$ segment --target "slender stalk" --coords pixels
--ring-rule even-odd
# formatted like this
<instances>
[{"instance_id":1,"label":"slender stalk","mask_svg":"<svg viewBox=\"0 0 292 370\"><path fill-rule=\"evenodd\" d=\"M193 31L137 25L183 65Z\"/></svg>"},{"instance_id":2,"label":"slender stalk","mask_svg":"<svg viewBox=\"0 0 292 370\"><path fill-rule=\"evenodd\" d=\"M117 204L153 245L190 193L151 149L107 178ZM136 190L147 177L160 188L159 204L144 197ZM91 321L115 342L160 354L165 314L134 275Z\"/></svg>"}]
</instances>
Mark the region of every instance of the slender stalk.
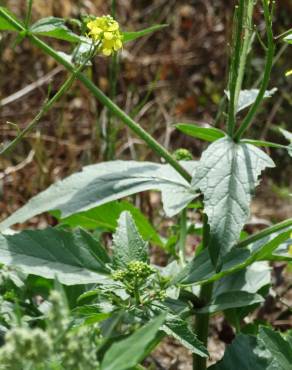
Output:
<instances>
[{"instance_id":1,"label":"slender stalk","mask_svg":"<svg viewBox=\"0 0 292 370\"><path fill-rule=\"evenodd\" d=\"M266 54L266 61L263 78L258 95L254 103L250 109L248 113L241 124L241 125L234 135L234 140L238 141L245 131L249 128L253 121L260 105L264 97L265 92L268 86L269 81L272 68L273 64L273 59L274 55L275 47L273 40L272 21L272 15L269 8L268 0L263 0L264 14L267 31L267 38L268 42Z\"/></svg>"},{"instance_id":2,"label":"slender stalk","mask_svg":"<svg viewBox=\"0 0 292 370\"><path fill-rule=\"evenodd\" d=\"M232 55L232 59L230 79L229 86L230 100L228 114L228 121L227 126L229 135L233 136L236 120L236 116L239 96L241 89L245 70L246 62L252 38L252 19L254 4L254 0L243 1L245 0L240 0L239 5L235 12L235 35L234 52Z\"/></svg>"},{"instance_id":3,"label":"slender stalk","mask_svg":"<svg viewBox=\"0 0 292 370\"><path fill-rule=\"evenodd\" d=\"M71 87L73 83L76 79L76 75L85 67L90 57L87 57L83 64L79 66L76 70L73 70L72 74L62 85L55 95L51 99L46 102L40 111L35 117L27 126L27 127L20 132L15 139L10 142L1 152L0 150L0 156L9 153L23 138L26 135L34 129L37 125L41 119L52 107L58 100L60 100Z\"/></svg>"},{"instance_id":4,"label":"slender stalk","mask_svg":"<svg viewBox=\"0 0 292 370\"><path fill-rule=\"evenodd\" d=\"M79 71L76 76L102 104L112 111L115 116L117 117L145 142L153 151L161 157L175 169L186 181L191 182L191 175L181 166L179 162L174 159L172 155L138 124L113 102L96 86L92 82L89 78ZM28 33L28 36L31 42L45 53L50 56L65 67L69 72L74 72L74 66L67 60L48 45L37 37ZM0 14L20 31L24 31L25 29L21 24L12 17L2 8L0 8Z\"/></svg>"},{"instance_id":5,"label":"slender stalk","mask_svg":"<svg viewBox=\"0 0 292 370\"><path fill-rule=\"evenodd\" d=\"M115 123L115 120L111 110L108 110L107 118L107 123L105 137L106 142L105 153L105 160L113 160L115 156L115 146L118 129ZM111 57L109 68L109 83L110 87L109 96L112 101L115 102L117 93L117 84L118 78L119 62L118 53L114 52ZM116 16L116 1L112 0L111 9L111 14L114 19Z\"/></svg>"},{"instance_id":6,"label":"slender stalk","mask_svg":"<svg viewBox=\"0 0 292 370\"><path fill-rule=\"evenodd\" d=\"M195 332L199 340L207 347L208 343L208 333L210 316L209 312L205 314L197 314L195 320ZM211 300L213 288L213 282L208 284L202 285L200 290L199 301L204 302L205 305ZM193 370L205 370L207 367L207 359L197 355L193 355ZM203 249L206 249L208 247L209 239L209 227L207 217L206 215L203 215Z\"/></svg>"},{"instance_id":7,"label":"slender stalk","mask_svg":"<svg viewBox=\"0 0 292 370\"><path fill-rule=\"evenodd\" d=\"M229 92L230 96L229 98L228 113L227 130L229 135L232 136L235 124L236 104L235 98L236 94L237 75L240 61L241 45L241 39L243 26L244 6L244 0L240 0L239 5L235 8L234 19L234 27L235 37L234 39L232 56L231 67L229 79Z\"/></svg>"},{"instance_id":8,"label":"slender stalk","mask_svg":"<svg viewBox=\"0 0 292 370\"><path fill-rule=\"evenodd\" d=\"M170 153L149 134L137 123L130 117L110 99L86 76L83 73L79 72L75 74L79 80L86 86L93 95L117 117L145 142L151 149L168 163L184 178L189 182L191 181L191 176L173 157ZM29 38L33 44L52 57L61 64L68 70L72 72L75 68L71 64L47 44L35 36L29 34Z\"/></svg>"},{"instance_id":9,"label":"slender stalk","mask_svg":"<svg viewBox=\"0 0 292 370\"><path fill-rule=\"evenodd\" d=\"M25 21L25 28L28 28L30 23L32 14L32 10L33 0L28 0L26 1L27 5L27 11Z\"/></svg>"},{"instance_id":10,"label":"slender stalk","mask_svg":"<svg viewBox=\"0 0 292 370\"><path fill-rule=\"evenodd\" d=\"M179 248L179 260L182 267L184 267L186 263L185 256L186 239L187 235L187 210L185 209L181 212L180 219L180 229Z\"/></svg>"},{"instance_id":11,"label":"slender stalk","mask_svg":"<svg viewBox=\"0 0 292 370\"><path fill-rule=\"evenodd\" d=\"M291 226L292 228L292 218L289 219L272 226L265 229L253 235L252 235L241 241L237 244L237 247L246 247L246 246L259 240L276 232L289 227Z\"/></svg>"},{"instance_id":12,"label":"slender stalk","mask_svg":"<svg viewBox=\"0 0 292 370\"><path fill-rule=\"evenodd\" d=\"M46 102L40 111L30 123L24 128L16 138L9 143L1 152L0 150L0 155L3 155L9 153L23 138L26 135L34 129L37 125L41 119L50 109L56 102L58 100L69 90L72 85L72 84L76 77L73 75L64 82L64 83L58 91L51 99Z\"/></svg>"}]
</instances>

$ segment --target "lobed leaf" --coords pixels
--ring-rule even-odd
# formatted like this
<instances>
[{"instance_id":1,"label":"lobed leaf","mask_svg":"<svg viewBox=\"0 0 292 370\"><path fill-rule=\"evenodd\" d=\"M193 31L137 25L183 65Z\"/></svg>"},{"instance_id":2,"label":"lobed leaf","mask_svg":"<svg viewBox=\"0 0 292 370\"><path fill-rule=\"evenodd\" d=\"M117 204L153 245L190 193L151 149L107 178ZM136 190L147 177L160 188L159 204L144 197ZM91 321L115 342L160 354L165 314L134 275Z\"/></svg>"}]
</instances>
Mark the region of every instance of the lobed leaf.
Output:
<instances>
[{"instance_id":1,"label":"lobed leaf","mask_svg":"<svg viewBox=\"0 0 292 370\"><path fill-rule=\"evenodd\" d=\"M238 240L241 231L249 215L249 208L252 195L258 182L258 177L262 171L267 167L275 167L272 159L256 147L249 144L241 143L235 143L231 139L226 137L219 140L211 144L203 154L200 161L192 181L192 186L194 190L199 189L203 192L205 209L210 227L210 237L208 246L211 260L218 271L222 266L223 257L230 251L232 247Z\"/></svg>"},{"instance_id":2,"label":"lobed leaf","mask_svg":"<svg viewBox=\"0 0 292 370\"><path fill-rule=\"evenodd\" d=\"M35 196L27 203L0 224L0 231L8 228L12 225L23 222L41 213L56 210L60 210L62 218L67 217L73 214L85 211L127 196L140 192L152 189L161 191L165 211L168 216L172 216L178 213L192 200L198 196L191 188L188 182L183 178L170 166L147 162L123 161L112 161L84 167L81 172L73 174L65 179L54 184L44 191ZM195 170L197 163L193 161L189 161L181 163L191 174Z\"/></svg>"}]
</instances>

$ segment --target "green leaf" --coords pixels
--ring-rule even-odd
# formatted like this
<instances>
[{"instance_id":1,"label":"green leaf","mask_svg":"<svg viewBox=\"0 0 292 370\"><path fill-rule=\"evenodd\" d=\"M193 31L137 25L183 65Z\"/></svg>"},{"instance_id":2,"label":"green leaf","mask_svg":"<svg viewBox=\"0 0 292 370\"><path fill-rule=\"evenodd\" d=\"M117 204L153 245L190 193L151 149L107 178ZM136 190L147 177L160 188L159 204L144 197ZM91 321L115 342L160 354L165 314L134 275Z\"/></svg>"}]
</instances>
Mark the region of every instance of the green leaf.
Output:
<instances>
[{"instance_id":1,"label":"green leaf","mask_svg":"<svg viewBox=\"0 0 292 370\"><path fill-rule=\"evenodd\" d=\"M252 144L253 145L263 147L269 147L283 149L287 149L287 146L281 144L270 142L265 141L261 140L246 139L242 139L241 142L244 143Z\"/></svg>"},{"instance_id":2,"label":"green leaf","mask_svg":"<svg viewBox=\"0 0 292 370\"><path fill-rule=\"evenodd\" d=\"M165 211L168 216L172 216L176 214L187 205L190 201L199 195L192 191L189 183L183 178L170 166L147 162L123 161L112 161L84 167L82 171L72 175L63 180L52 185L46 190L35 196L25 205L0 224L0 232L14 224L23 222L32 217L41 213L56 210L61 211L62 218L67 217L73 214L85 211L121 198L140 192L153 189L162 191L162 199ZM192 174L194 171L197 163L193 161L188 161L181 164Z\"/></svg>"},{"instance_id":3,"label":"green leaf","mask_svg":"<svg viewBox=\"0 0 292 370\"><path fill-rule=\"evenodd\" d=\"M282 134L290 143L291 144L286 147L286 149L287 149L290 156L292 157L292 133L291 133L288 131L284 129L280 128L279 129L279 130Z\"/></svg>"},{"instance_id":4,"label":"green leaf","mask_svg":"<svg viewBox=\"0 0 292 370\"><path fill-rule=\"evenodd\" d=\"M248 90L241 90L239 96L237 109L237 113L243 110L253 104L255 101L260 90L256 89L250 89ZM277 88L273 88L273 89L265 91L264 98L270 98L277 90ZM229 100L230 96L229 91L225 91L225 94Z\"/></svg>"},{"instance_id":5,"label":"green leaf","mask_svg":"<svg viewBox=\"0 0 292 370\"><path fill-rule=\"evenodd\" d=\"M246 291L234 291L236 292L230 291L232 292L225 292L217 296L207 305L200 309L196 310L197 313L214 313L219 311L223 311L227 309L242 307L244 307L264 302L264 300L262 296L258 294L245 292Z\"/></svg>"},{"instance_id":6,"label":"green leaf","mask_svg":"<svg viewBox=\"0 0 292 370\"><path fill-rule=\"evenodd\" d=\"M236 336L235 340L233 341L231 345L227 346L223 359L219 362L212 366L207 369L210 370L233 370L236 366L236 370L267 370L271 360L269 356L264 356L263 352L259 353L257 345L257 338L252 336L244 335L241 334Z\"/></svg>"},{"instance_id":7,"label":"green leaf","mask_svg":"<svg viewBox=\"0 0 292 370\"><path fill-rule=\"evenodd\" d=\"M122 32L123 36L123 42L126 43L147 35L151 33L155 32L169 26L166 24L162 24L160 25L155 25L151 27L139 31L131 32Z\"/></svg>"},{"instance_id":8,"label":"green leaf","mask_svg":"<svg viewBox=\"0 0 292 370\"><path fill-rule=\"evenodd\" d=\"M189 327L187 322L177 317L173 317L170 321L168 317L167 322L163 325L162 329L167 335L171 336L180 342L184 347L188 349L192 352L202 357L208 357L208 352L204 345L197 338L197 337Z\"/></svg>"},{"instance_id":9,"label":"green leaf","mask_svg":"<svg viewBox=\"0 0 292 370\"><path fill-rule=\"evenodd\" d=\"M246 268L232 274L224 277L216 282L213 289L214 293L213 296L215 297L223 293L238 291L244 291L250 293L256 293L265 286L271 284L271 270L267 262L262 261L260 262L256 262Z\"/></svg>"},{"instance_id":10,"label":"green leaf","mask_svg":"<svg viewBox=\"0 0 292 370\"><path fill-rule=\"evenodd\" d=\"M17 18L11 11L4 7L0 7L0 31L19 31L19 28L15 25L14 25L5 19L1 13L2 12L6 14L11 18L17 21L17 23L21 23L20 22Z\"/></svg>"},{"instance_id":11,"label":"green leaf","mask_svg":"<svg viewBox=\"0 0 292 370\"><path fill-rule=\"evenodd\" d=\"M201 127L195 124L191 124L179 123L175 125L175 127L182 132L187 135L197 138L210 142L212 142L224 137L226 134L222 131L216 128L208 127Z\"/></svg>"},{"instance_id":12,"label":"green leaf","mask_svg":"<svg viewBox=\"0 0 292 370\"><path fill-rule=\"evenodd\" d=\"M153 347L157 343L156 336L160 328L164 323L166 315L162 314L148 323L143 327L139 329L133 334L127 338L112 345L106 353L101 365L101 370L127 370L132 368L140 362L152 351Z\"/></svg>"},{"instance_id":13,"label":"green leaf","mask_svg":"<svg viewBox=\"0 0 292 370\"><path fill-rule=\"evenodd\" d=\"M286 42L290 44L292 44L292 33L291 33L285 37L284 40Z\"/></svg>"},{"instance_id":14,"label":"green leaf","mask_svg":"<svg viewBox=\"0 0 292 370\"><path fill-rule=\"evenodd\" d=\"M242 229L249 215L249 208L252 195L258 182L258 178L261 172L267 167L275 167L272 159L259 149L249 144L233 142L230 138L223 138L211 144L203 154L200 161L192 181L192 186L194 190L199 189L203 192L205 209L210 227L210 237L208 246L211 259L216 269L220 269L222 265L222 260L225 254L229 252L232 247L238 240Z\"/></svg>"},{"instance_id":15,"label":"green leaf","mask_svg":"<svg viewBox=\"0 0 292 370\"><path fill-rule=\"evenodd\" d=\"M30 32L38 36L44 36L59 39L70 42L81 42L81 37L75 34L65 25L65 21L61 18L52 17L48 17L39 20L30 27Z\"/></svg>"},{"instance_id":16,"label":"green leaf","mask_svg":"<svg viewBox=\"0 0 292 370\"><path fill-rule=\"evenodd\" d=\"M135 207L131 203L124 201L119 202L115 201L83 212L77 213L66 218L60 219L61 224L69 226L73 228L79 227L91 230L98 228L101 228L107 231L112 232L117 228L118 222L117 222L120 215L123 211L129 211L131 214L134 220L138 230L144 240L152 242L156 245L163 247L164 244L160 236L144 215ZM53 215L58 217L58 212L53 212Z\"/></svg>"},{"instance_id":17,"label":"green leaf","mask_svg":"<svg viewBox=\"0 0 292 370\"><path fill-rule=\"evenodd\" d=\"M281 335L281 334L269 328L265 327L261 327L259 331L259 335L258 336L259 340L264 347L266 347L271 354L272 362L268 368L268 370L275 370L273 369L282 370L286 370L291 368L292 360L292 348L289 342L286 341Z\"/></svg>"},{"instance_id":18,"label":"green leaf","mask_svg":"<svg viewBox=\"0 0 292 370\"><path fill-rule=\"evenodd\" d=\"M114 263L117 268L125 268L129 262L133 261L137 261L148 262L148 243L143 240L140 235L137 229L133 219L129 212L125 211L121 215L118 222L118 227L113 237L113 259Z\"/></svg>"},{"instance_id":19,"label":"green leaf","mask_svg":"<svg viewBox=\"0 0 292 370\"><path fill-rule=\"evenodd\" d=\"M203 283L209 283L221 279L225 276L229 275L233 276L238 271L244 269L256 261L261 261L269 260L272 253L284 242L289 238L292 230L291 226L266 236L243 248L233 248L225 257L224 256L222 270L217 274L210 260L207 249L203 251L196 257L173 279L172 284L192 285L194 284L199 285Z\"/></svg>"},{"instance_id":20,"label":"green leaf","mask_svg":"<svg viewBox=\"0 0 292 370\"><path fill-rule=\"evenodd\" d=\"M62 283L66 285L84 284L102 282L106 280L107 269L105 263L109 260L104 250L94 238L82 229L78 230L73 233L57 229L50 228L43 230L27 230L14 235L0 235L0 262L6 265L16 266L26 273L41 276L45 278L52 279L56 278Z\"/></svg>"},{"instance_id":21,"label":"green leaf","mask_svg":"<svg viewBox=\"0 0 292 370\"><path fill-rule=\"evenodd\" d=\"M258 337L241 334L237 336L231 345L227 346L223 359L208 369L213 370L234 370L234 364L236 364L236 370L287 370L291 368L292 358L292 348L289 342L284 339L281 334L266 327L260 327Z\"/></svg>"}]
</instances>

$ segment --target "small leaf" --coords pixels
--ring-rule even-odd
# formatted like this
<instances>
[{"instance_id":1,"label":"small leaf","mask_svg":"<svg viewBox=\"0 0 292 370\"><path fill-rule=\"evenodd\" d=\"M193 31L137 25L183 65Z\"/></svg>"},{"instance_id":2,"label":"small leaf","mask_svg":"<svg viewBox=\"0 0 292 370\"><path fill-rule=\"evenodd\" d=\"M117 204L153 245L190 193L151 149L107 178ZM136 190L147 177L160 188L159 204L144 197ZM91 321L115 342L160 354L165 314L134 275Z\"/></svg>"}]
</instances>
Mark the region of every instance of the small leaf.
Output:
<instances>
[{"instance_id":1,"label":"small leaf","mask_svg":"<svg viewBox=\"0 0 292 370\"><path fill-rule=\"evenodd\" d=\"M41 213L56 210L61 211L62 218L67 217L73 214L85 211L127 196L144 191L153 189L162 191L162 199L165 211L168 216L172 216L178 213L182 209L192 200L199 195L192 191L189 183L183 178L170 166L147 162L123 161L112 161L84 167L82 171L74 174L52 185L47 189L34 197L25 205L0 224L0 231L8 228L15 223L21 223L32 217ZM198 164L194 161L188 161L181 164L192 174Z\"/></svg>"},{"instance_id":2,"label":"small leaf","mask_svg":"<svg viewBox=\"0 0 292 370\"><path fill-rule=\"evenodd\" d=\"M1 13L3 13L2 12L6 14L11 18L12 18L18 22L16 23L20 23L20 22L17 18L11 11L4 7L0 7L0 31L20 31L19 28L15 25L14 25L5 19Z\"/></svg>"},{"instance_id":3,"label":"small leaf","mask_svg":"<svg viewBox=\"0 0 292 370\"><path fill-rule=\"evenodd\" d=\"M292 157L292 133L291 133L288 131L284 129L280 128L279 129L282 134L290 143L286 148L287 149L290 156Z\"/></svg>"},{"instance_id":4,"label":"small leaf","mask_svg":"<svg viewBox=\"0 0 292 370\"><path fill-rule=\"evenodd\" d=\"M129 262L133 261L137 261L148 262L148 247L147 242L144 241L139 234L133 219L130 213L125 211L120 216L118 223L118 227L113 237L113 259L114 263L117 268L125 268Z\"/></svg>"},{"instance_id":5,"label":"small leaf","mask_svg":"<svg viewBox=\"0 0 292 370\"><path fill-rule=\"evenodd\" d=\"M208 352L204 345L197 338L197 337L188 326L187 322L177 317L173 317L171 320L168 318L166 323L163 325L162 330L168 335L173 337L181 343L184 347L188 349L192 352L202 357L208 357Z\"/></svg>"},{"instance_id":6,"label":"small leaf","mask_svg":"<svg viewBox=\"0 0 292 370\"><path fill-rule=\"evenodd\" d=\"M216 128L208 127L201 127L195 124L188 124L180 123L175 125L176 128L187 135L204 140L210 142L216 141L217 140L225 136L224 132Z\"/></svg>"},{"instance_id":7,"label":"small leaf","mask_svg":"<svg viewBox=\"0 0 292 370\"><path fill-rule=\"evenodd\" d=\"M147 35L151 33L155 32L169 26L166 24L162 24L160 25L155 25L151 27L139 31L131 32L122 32L123 36L123 42L126 43Z\"/></svg>"},{"instance_id":8,"label":"small leaf","mask_svg":"<svg viewBox=\"0 0 292 370\"><path fill-rule=\"evenodd\" d=\"M73 42L81 42L80 36L75 34L65 25L65 21L61 18L52 17L48 17L39 20L30 27L30 32L36 35L50 37L66 41Z\"/></svg>"},{"instance_id":9,"label":"small leaf","mask_svg":"<svg viewBox=\"0 0 292 370\"><path fill-rule=\"evenodd\" d=\"M253 104L255 101L260 90L256 89L250 89L248 90L241 90L239 96L238 103L237 112L239 112ZM277 88L273 88L273 89L265 91L264 98L270 98L277 90ZM230 96L229 91L225 91L225 94L229 100Z\"/></svg>"},{"instance_id":10,"label":"small leaf","mask_svg":"<svg viewBox=\"0 0 292 370\"><path fill-rule=\"evenodd\" d=\"M157 343L156 335L163 324L165 320L166 315L162 314L148 323L143 327L139 329L133 334L127 338L113 344L106 353L101 365L101 370L128 370L139 364L152 350Z\"/></svg>"},{"instance_id":11,"label":"small leaf","mask_svg":"<svg viewBox=\"0 0 292 370\"><path fill-rule=\"evenodd\" d=\"M0 262L7 265L17 266L26 273L41 276L45 278L52 279L56 278L62 283L66 285L72 285L94 283L106 281L106 275L109 273L104 263L109 260L105 252L96 240L88 233L80 229L73 233L57 229L49 228L44 230L27 230L14 235L0 235Z\"/></svg>"},{"instance_id":12,"label":"small leaf","mask_svg":"<svg viewBox=\"0 0 292 370\"><path fill-rule=\"evenodd\" d=\"M291 33L285 37L284 40L286 42L290 44L292 44L292 33Z\"/></svg>"},{"instance_id":13,"label":"small leaf","mask_svg":"<svg viewBox=\"0 0 292 370\"><path fill-rule=\"evenodd\" d=\"M214 265L219 270L222 264L222 260L225 254L229 252L232 247L238 240L242 229L249 215L249 208L252 195L258 182L258 178L262 171L267 167L275 167L272 159L259 149L249 144L233 142L230 138L223 138L211 144L203 154L200 161L192 182L193 189L199 189L203 192L205 209L210 227L210 238L208 246L211 259Z\"/></svg>"}]
</instances>

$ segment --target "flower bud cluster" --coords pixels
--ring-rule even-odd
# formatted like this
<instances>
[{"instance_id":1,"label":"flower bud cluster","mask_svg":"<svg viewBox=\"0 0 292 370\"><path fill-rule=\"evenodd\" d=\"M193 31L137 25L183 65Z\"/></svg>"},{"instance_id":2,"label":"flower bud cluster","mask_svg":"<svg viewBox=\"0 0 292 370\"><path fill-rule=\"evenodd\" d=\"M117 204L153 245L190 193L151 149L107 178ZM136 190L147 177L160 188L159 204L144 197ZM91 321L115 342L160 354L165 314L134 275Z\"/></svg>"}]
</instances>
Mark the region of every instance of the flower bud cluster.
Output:
<instances>
[{"instance_id":1,"label":"flower bud cluster","mask_svg":"<svg viewBox=\"0 0 292 370\"><path fill-rule=\"evenodd\" d=\"M138 261L132 261L127 264L127 268L123 270L117 270L113 275L113 279L119 281L130 281L130 282L134 279L138 280L141 279L146 279L156 271L151 267L151 266L144 262Z\"/></svg>"}]
</instances>

